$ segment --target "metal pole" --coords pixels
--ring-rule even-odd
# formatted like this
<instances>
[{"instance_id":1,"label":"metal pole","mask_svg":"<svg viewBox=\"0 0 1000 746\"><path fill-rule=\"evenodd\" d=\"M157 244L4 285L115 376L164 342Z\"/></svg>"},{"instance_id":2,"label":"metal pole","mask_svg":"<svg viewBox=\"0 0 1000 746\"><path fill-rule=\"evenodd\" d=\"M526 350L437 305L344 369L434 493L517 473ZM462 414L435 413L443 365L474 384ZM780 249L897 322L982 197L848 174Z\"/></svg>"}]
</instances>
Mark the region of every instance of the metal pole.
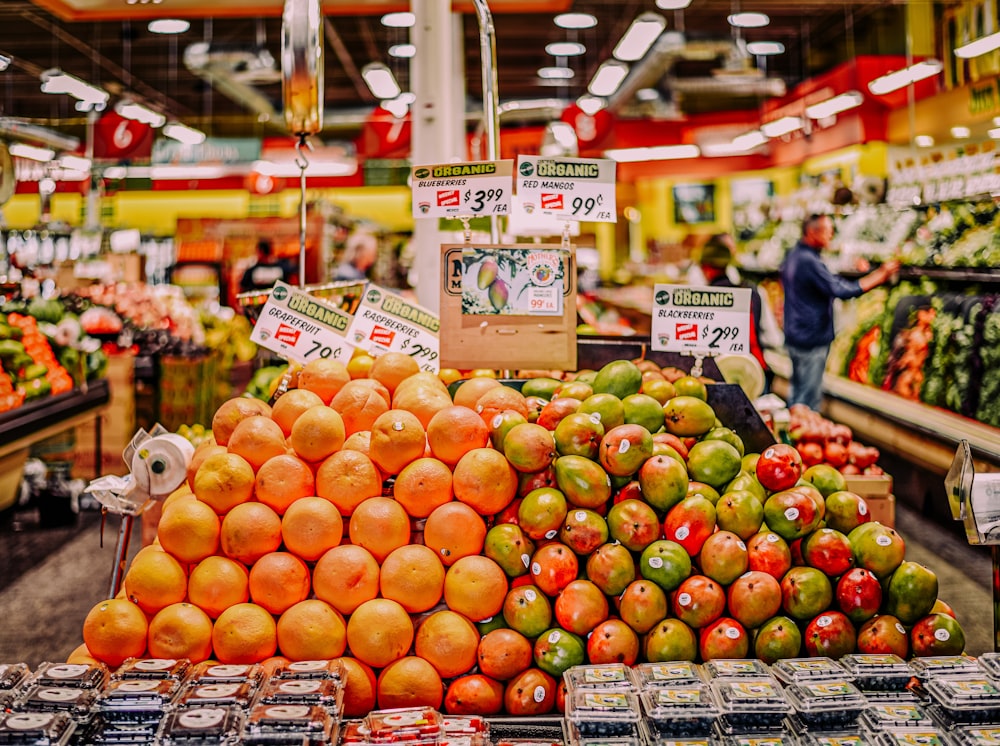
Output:
<instances>
[{"instance_id":1,"label":"metal pole","mask_svg":"<svg viewBox=\"0 0 1000 746\"><path fill-rule=\"evenodd\" d=\"M994 652L1000 652L1000 545L995 544L991 546L992 570L993 612L994 646Z\"/></svg>"},{"instance_id":2,"label":"metal pole","mask_svg":"<svg viewBox=\"0 0 1000 746\"><path fill-rule=\"evenodd\" d=\"M500 151L499 125L498 82L496 55L495 27L487 0L474 0L474 4L480 31L480 49L481 53L484 117L486 124L487 148L488 160L498 160ZM491 242L497 244L500 238L498 216L490 215Z\"/></svg>"},{"instance_id":3,"label":"metal pole","mask_svg":"<svg viewBox=\"0 0 1000 746\"><path fill-rule=\"evenodd\" d=\"M122 518L115 550L115 564L111 579L108 598L112 599L116 597L121 587L127 564L127 557L134 517L130 515L122 515Z\"/></svg>"}]
</instances>

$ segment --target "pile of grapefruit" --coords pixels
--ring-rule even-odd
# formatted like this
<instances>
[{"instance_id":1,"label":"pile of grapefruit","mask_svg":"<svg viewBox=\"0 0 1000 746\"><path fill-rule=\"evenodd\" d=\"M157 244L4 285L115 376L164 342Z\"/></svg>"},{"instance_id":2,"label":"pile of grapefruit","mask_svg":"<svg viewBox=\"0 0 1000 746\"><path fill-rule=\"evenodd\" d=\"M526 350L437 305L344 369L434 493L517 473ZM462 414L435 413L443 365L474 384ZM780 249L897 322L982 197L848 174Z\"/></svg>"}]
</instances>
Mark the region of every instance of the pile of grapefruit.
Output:
<instances>
[{"instance_id":1,"label":"pile of grapefruit","mask_svg":"<svg viewBox=\"0 0 1000 746\"><path fill-rule=\"evenodd\" d=\"M863 499L844 490L843 476L822 464L805 470L794 448L779 445L747 455L737 434L717 421L703 381L646 362L618 361L568 380L531 379L519 390L487 377L470 378L450 389L405 354L388 353L360 368L324 359L304 365L293 387L269 405L249 398L231 399L214 414L211 438L196 449L185 485L165 500L155 543L134 556L118 598L97 603L87 616L73 661L96 659L115 667L132 655L239 663L344 658L348 671L345 715L360 716L372 709L424 705L459 714L541 714L559 706L561 673L577 664L756 656L768 661L805 654L839 656L855 650L920 655L962 652L962 629L938 598L934 573L904 558L905 544L895 530L870 522Z\"/></svg>"}]
</instances>

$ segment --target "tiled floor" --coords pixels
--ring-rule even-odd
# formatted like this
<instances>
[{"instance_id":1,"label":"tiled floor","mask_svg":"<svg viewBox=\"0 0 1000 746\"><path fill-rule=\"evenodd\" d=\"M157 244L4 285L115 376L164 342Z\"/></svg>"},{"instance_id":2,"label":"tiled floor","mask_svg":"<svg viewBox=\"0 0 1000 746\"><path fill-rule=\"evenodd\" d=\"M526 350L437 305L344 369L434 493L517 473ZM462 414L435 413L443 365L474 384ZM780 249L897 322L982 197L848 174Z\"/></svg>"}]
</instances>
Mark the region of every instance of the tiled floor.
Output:
<instances>
[{"instance_id":1,"label":"tiled floor","mask_svg":"<svg viewBox=\"0 0 1000 746\"><path fill-rule=\"evenodd\" d=\"M119 524L117 516L109 518L101 547L99 516L86 513L73 528L12 531L9 519L0 526L0 662L24 661L33 666L44 660L62 659L81 642L81 626L88 609L107 594ZM945 527L925 519L904 506L897 507L897 528L907 542L907 558L926 564L939 575L941 597L955 608L966 632L968 652L975 655L994 649L993 608L990 588L991 560L989 548L970 547L951 526ZM136 525L131 551L137 550L139 530Z\"/></svg>"}]
</instances>

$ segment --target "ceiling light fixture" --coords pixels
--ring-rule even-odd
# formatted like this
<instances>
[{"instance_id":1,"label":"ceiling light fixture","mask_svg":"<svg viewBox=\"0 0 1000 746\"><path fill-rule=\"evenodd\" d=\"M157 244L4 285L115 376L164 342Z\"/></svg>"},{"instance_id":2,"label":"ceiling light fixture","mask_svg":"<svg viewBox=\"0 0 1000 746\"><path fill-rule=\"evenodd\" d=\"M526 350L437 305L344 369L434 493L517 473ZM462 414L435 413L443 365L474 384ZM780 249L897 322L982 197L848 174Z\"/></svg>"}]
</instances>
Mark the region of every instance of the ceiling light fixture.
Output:
<instances>
[{"instance_id":1,"label":"ceiling light fixture","mask_svg":"<svg viewBox=\"0 0 1000 746\"><path fill-rule=\"evenodd\" d=\"M116 112L124 118L146 124L154 128L162 127L166 122L166 117L161 113L153 110L141 104L126 99L118 102L114 107Z\"/></svg>"},{"instance_id":2,"label":"ceiling light fixture","mask_svg":"<svg viewBox=\"0 0 1000 746\"><path fill-rule=\"evenodd\" d=\"M10 145L8 149L11 156L43 162L48 162L54 159L55 155L55 151L51 149L33 146L22 143L16 143Z\"/></svg>"},{"instance_id":3,"label":"ceiling light fixture","mask_svg":"<svg viewBox=\"0 0 1000 746\"><path fill-rule=\"evenodd\" d=\"M682 10L686 8L691 4L691 0L656 0L656 6L663 10Z\"/></svg>"},{"instance_id":4,"label":"ceiling light fixture","mask_svg":"<svg viewBox=\"0 0 1000 746\"><path fill-rule=\"evenodd\" d=\"M606 107L607 103L603 98L588 95L584 95L577 99L576 104L585 115L593 116Z\"/></svg>"},{"instance_id":5,"label":"ceiling light fixture","mask_svg":"<svg viewBox=\"0 0 1000 746\"><path fill-rule=\"evenodd\" d=\"M12 58L8 56L4 55L0 55L0 72L7 70L12 62Z\"/></svg>"},{"instance_id":6,"label":"ceiling light fixture","mask_svg":"<svg viewBox=\"0 0 1000 746\"><path fill-rule=\"evenodd\" d=\"M971 135L971 131L969 127L961 126L955 126L950 129L950 133L954 139L968 139Z\"/></svg>"},{"instance_id":7,"label":"ceiling light fixture","mask_svg":"<svg viewBox=\"0 0 1000 746\"><path fill-rule=\"evenodd\" d=\"M415 26L415 15L410 12L395 12L386 14L381 17L381 25L392 28L409 28Z\"/></svg>"},{"instance_id":8,"label":"ceiling light fixture","mask_svg":"<svg viewBox=\"0 0 1000 746\"><path fill-rule=\"evenodd\" d=\"M91 170L92 163L90 159L84 157L68 154L63 154L58 161L59 166L65 169L81 172L87 172Z\"/></svg>"},{"instance_id":9,"label":"ceiling light fixture","mask_svg":"<svg viewBox=\"0 0 1000 746\"><path fill-rule=\"evenodd\" d=\"M370 63L362 68L361 74L372 94L380 100L395 99L400 95L401 90L391 70L382 63Z\"/></svg>"},{"instance_id":10,"label":"ceiling light fixture","mask_svg":"<svg viewBox=\"0 0 1000 746\"><path fill-rule=\"evenodd\" d=\"M857 91L849 91L844 93L810 106L805 109L805 113L809 118L818 120L825 119L850 109L860 106L864 99L863 95Z\"/></svg>"},{"instance_id":11,"label":"ceiling light fixture","mask_svg":"<svg viewBox=\"0 0 1000 746\"><path fill-rule=\"evenodd\" d=\"M400 58L413 58L416 54L416 47L412 44L399 44L390 46L388 52L389 56Z\"/></svg>"},{"instance_id":12,"label":"ceiling light fixture","mask_svg":"<svg viewBox=\"0 0 1000 746\"><path fill-rule=\"evenodd\" d=\"M731 26L739 28L758 28L767 26L770 22L769 18L766 14L758 12L742 12L729 15L727 20Z\"/></svg>"},{"instance_id":13,"label":"ceiling light fixture","mask_svg":"<svg viewBox=\"0 0 1000 746\"><path fill-rule=\"evenodd\" d=\"M666 27L666 20L658 14L651 12L639 14L632 22L613 50L612 55L617 59L625 61L635 61L644 57L647 52Z\"/></svg>"},{"instance_id":14,"label":"ceiling light fixture","mask_svg":"<svg viewBox=\"0 0 1000 746\"><path fill-rule=\"evenodd\" d=\"M539 68L537 72L538 77L544 79L566 80L571 79L575 76L575 72L571 68L563 67L556 67L551 66Z\"/></svg>"},{"instance_id":15,"label":"ceiling light fixture","mask_svg":"<svg viewBox=\"0 0 1000 746\"><path fill-rule=\"evenodd\" d=\"M804 123L800 117L791 116L787 116L762 124L760 130L763 134L769 138L776 138L803 129Z\"/></svg>"},{"instance_id":16,"label":"ceiling light fixture","mask_svg":"<svg viewBox=\"0 0 1000 746\"><path fill-rule=\"evenodd\" d=\"M587 13L573 12L558 14L554 19L555 25L561 28L568 29L585 29L595 27L598 22L596 17Z\"/></svg>"},{"instance_id":17,"label":"ceiling light fixture","mask_svg":"<svg viewBox=\"0 0 1000 746\"><path fill-rule=\"evenodd\" d=\"M928 59L899 70L888 73L871 81L868 86L871 93L875 95L882 95L903 88L909 84L935 76L942 70L943 66L941 62L935 59Z\"/></svg>"},{"instance_id":18,"label":"ceiling light fixture","mask_svg":"<svg viewBox=\"0 0 1000 746\"><path fill-rule=\"evenodd\" d=\"M381 106L392 114L397 118L401 119L405 117L409 111L409 107L415 100L415 94L411 92L403 92L397 98L381 101Z\"/></svg>"},{"instance_id":19,"label":"ceiling light fixture","mask_svg":"<svg viewBox=\"0 0 1000 746\"><path fill-rule=\"evenodd\" d=\"M203 143L206 139L205 133L201 131L178 122L172 122L163 127L163 134L184 144L189 145L197 145Z\"/></svg>"},{"instance_id":20,"label":"ceiling light fixture","mask_svg":"<svg viewBox=\"0 0 1000 746\"><path fill-rule=\"evenodd\" d=\"M993 128L988 130L987 135L992 139L1000 139L1000 127L996 127L998 128Z\"/></svg>"},{"instance_id":21,"label":"ceiling light fixture","mask_svg":"<svg viewBox=\"0 0 1000 746\"><path fill-rule=\"evenodd\" d=\"M917 147L925 148L934 147L935 141L933 137L929 135L918 135L914 138L914 142Z\"/></svg>"},{"instance_id":22,"label":"ceiling light fixture","mask_svg":"<svg viewBox=\"0 0 1000 746\"><path fill-rule=\"evenodd\" d=\"M79 110L81 104L86 108L93 107L98 110L102 110L110 97L109 93L57 68L52 68L41 73L40 78L42 82L41 91L50 94L67 94L77 99L81 103L76 106Z\"/></svg>"},{"instance_id":23,"label":"ceiling light fixture","mask_svg":"<svg viewBox=\"0 0 1000 746\"><path fill-rule=\"evenodd\" d=\"M554 42L546 45L545 50L547 54L558 57L578 56L586 53L586 48L583 44L576 42Z\"/></svg>"},{"instance_id":24,"label":"ceiling light fixture","mask_svg":"<svg viewBox=\"0 0 1000 746\"><path fill-rule=\"evenodd\" d=\"M599 66L588 86L588 92L594 96L604 97L611 96L621 86L629 71L629 66L619 61L607 60Z\"/></svg>"},{"instance_id":25,"label":"ceiling light fixture","mask_svg":"<svg viewBox=\"0 0 1000 746\"><path fill-rule=\"evenodd\" d=\"M978 39L954 49L954 54L958 57L965 59L977 57L1000 48L1000 32L997 32Z\"/></svg>"},{"instance_id":26,"label":"ceiling light fixture","mask_svg":"<svg viewBox=\"0 0 1000 746\"><path fill-rule=\"evenodd\" d=\"M783 43L771 41L748 42L746 46L748 54L756 56L766 56L782 54L786 51Z\"/></svg>"},{"instance_id":27,"label":"ceiling light fixture","mask_svg":"<svg viewBox=\"0 0 1000 746\"><path fill-rule=\"evenodd\" d=\"M646 102L658 100L660 97L659 91L653 88L643 88L636 91L635 96L637 100Z\"/></svg>"},{"instance_id":28,"label":"ceiling light fixture","mask_svg":"<svg viewBox=\"0 0 1000 746\"><path fill-rule=\"evenodd\" d=\"M153 33L169 35L185 33L190 29L190 22L182 19L156 19L148 23L147 28L149 32Z\"/></svg>"},{"instance_id":29,"label":"ceiling light fixture","mask_svg":"<svg viewBox=\"0 0 1000 746\"><path fill-rule=\"evenodd\" d=\"M659 160L670 160L696 158L701 152L697 145L689 144L618 149L604 151L605 156L617 162L639 162Z\"/></svg>"}]
</instances>

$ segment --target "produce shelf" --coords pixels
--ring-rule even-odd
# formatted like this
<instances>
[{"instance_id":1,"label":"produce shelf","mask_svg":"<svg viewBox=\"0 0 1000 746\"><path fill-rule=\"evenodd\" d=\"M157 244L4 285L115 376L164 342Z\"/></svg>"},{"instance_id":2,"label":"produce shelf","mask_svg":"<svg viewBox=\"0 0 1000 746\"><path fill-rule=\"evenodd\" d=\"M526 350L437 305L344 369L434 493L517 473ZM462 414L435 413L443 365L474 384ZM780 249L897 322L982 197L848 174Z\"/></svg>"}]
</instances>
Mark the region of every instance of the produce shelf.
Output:
<instances>
[{"instance_id":1,"label":"produce shelf","mask_svg":"<svg viewBox=\"0 0 1000 746\"><path fill-rule=\"evenodd\" d=\"M0 458L28 447L39 441L80 425L95 422L99 429L99 416L110 401L110 388L107 380L102 379L89 383L86 389L78 389L32 402L4 413L0 417ZM96 442L101 443L99 435Z\"/></svg>"}]
</instances>

